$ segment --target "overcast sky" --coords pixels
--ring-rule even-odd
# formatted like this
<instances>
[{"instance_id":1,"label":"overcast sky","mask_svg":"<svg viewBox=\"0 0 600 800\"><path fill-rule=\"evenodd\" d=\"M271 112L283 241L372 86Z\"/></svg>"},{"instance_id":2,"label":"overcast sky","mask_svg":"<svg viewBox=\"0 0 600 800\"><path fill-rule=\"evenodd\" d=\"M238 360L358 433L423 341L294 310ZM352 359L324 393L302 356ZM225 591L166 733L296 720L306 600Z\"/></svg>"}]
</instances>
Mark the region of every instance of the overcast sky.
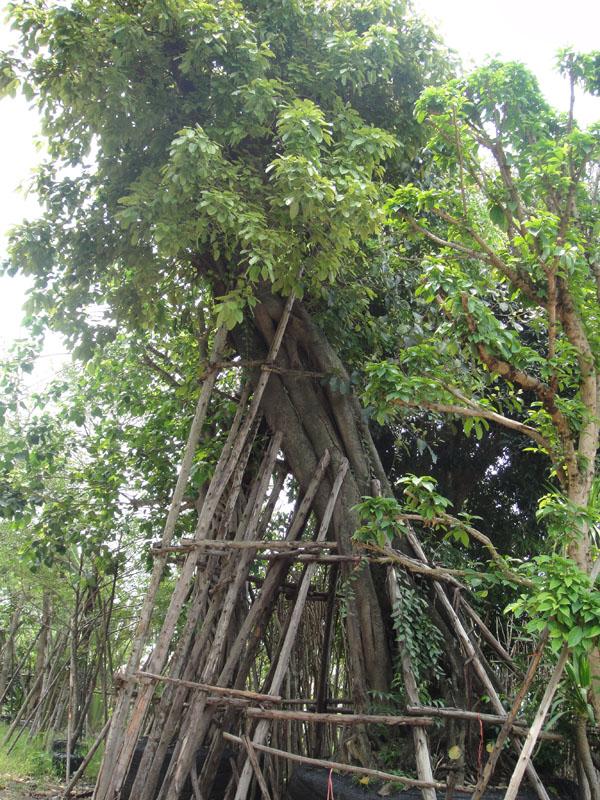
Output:
<instances>
[{"instance_id":1,"label":"overcast sky","mask_svg":"<svg viewBox=\"0 0 600 800\"><path fill-rule=\"evenodd\" d=\"M547 97L556 107L565 108L568 101L568 86L553 70L556 52L559 48L569 46L581 51L597 49L600 26L600 3L593 0L571 0L567 3L556 0L413 0L414 7L434 22L447 44L458 51L467 67L479 63L488 55L522 61L536 74ZM25 217L36 215L36 203L17 189L27 178L40 157L35 142L37 127L36 116L22 99L8 99L0 102L0 258L4 256L7 230ZM23 279L1 278L0 283L0 354L23 332L20 326L26 283ZM586 98L578 103L577 116L583 124L600 118L600 99ZM49 373L60 366L60 360L49 355L64 350L59 340L53 337L47 342L44 372ZM2 21L0 29L0 48L7 46L12 36Z\"/></svg>"}]
</instances>

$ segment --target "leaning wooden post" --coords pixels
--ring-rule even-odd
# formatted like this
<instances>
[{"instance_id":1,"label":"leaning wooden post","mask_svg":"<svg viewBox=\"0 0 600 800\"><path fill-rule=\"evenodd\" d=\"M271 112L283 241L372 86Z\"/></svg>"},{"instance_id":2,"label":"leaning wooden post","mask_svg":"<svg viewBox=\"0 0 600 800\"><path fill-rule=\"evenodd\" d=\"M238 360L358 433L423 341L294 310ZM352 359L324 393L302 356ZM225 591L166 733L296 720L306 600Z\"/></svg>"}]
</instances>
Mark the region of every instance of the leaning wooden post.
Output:
<instances>
[{"instance_id":1,"label":"leaning wooden post","mask_svg":"<svg viewBox=\"0 0 600 800\"><path fill-rule=\"evenodd\" d=\"M471 800L481 800L493 773L505 743L511 732L512 726L516 719L521 705L537 672L548 638L548 630L546 629L541 636L533 656L530 662L527 673L500 731L482 774L479 779Z\"/></svg>"},{"instance_id":2,"label":"leaning wooden post","mask_svg":"<svg viewBox=\"0 0 600 800\"><path fill-rule=\"evenodd\" d=\"M313 576L317 568L317 564L308 564L300 585L296 601L290 620L270 687L269 694L278 694L286 674L309 588ZM318 533L317 540L321 542L325 540L340 489L348 469L349 463L347 459L343 459L332 487ZM240 776L234 800L247 800L248 793L253 773L253 768L248 758ZM252 738L252 745L262 745L268 733L270 722L264 719L259 722Z\"/></svg>"},{"instance_id":3,"label":"leaning wooden post","mask_svg":"<svg viewBox=\"0 0 600 800\"><path fill-rule=\"evenodd\" d=\"M247 415L237 431L231 430L218 463L199 515L194 538L198 541L207 537L214 514L238 462L258 413L263 394L270 376L269 366L273 364L280 349L295 298L293 292L287 300L265 363L256 385ZM105 756L93 800L113 800L113 796L118 794L125 778L154 690L153 685L141 684L129 722L127 722L129 702L122 709L120 724L115 730L114 747L110 757ZM148 670L158 673L163 669L167 659L169 646L196 567L197 554L190 554L184 564L167 610L162 628L153 651L148 661ZM129 679L126 691L130 699L134 688ZM134 674L134 670L128 671L128 679ZM152 611L153 603L149 612L148 625Z\"/></svg>"},{"instance_id":4,"label":"leaning wooden post","mask_svg":"<svg viewBox=\"0 0 600 800\"><path fill-rule=\"evenodd\" d=\"M225 327L220 327L215 335L208 373L204 380L185 447L174 492L171 501L160 544L165 547L171 543L204 422L209 402L217 375L214 365L220 360L225 343L227 333ZM95 788L94 797L99 800L107 795L113 767L120 748L120 740L125 726L134 688L133 681L127 680L124 685L117 699L106 745L104 757ZM132 649L126 669L126 676L130 678L139 668L156 600L157 594L168 557L166 554L154 560L152 574L140 614L140 618L133 638Z\"/></svg>"},{"instance_id":5,"label":"leaning wooden post","mask_svg":"<svg viewBox=\"0 0 600 800\"><path fill-rule=\"evenodd\" d=\"M536 743L547 713L557 688L569 655L569 648L565 645L562 649L557 663L551 677L533 722L529 730L508 787L504 800L515 800L524 774L530 762L530 758Z\"/></svg>"},{"instance_id":6,"label":"leaning wooden post","mask_svg":"<svg viewBox=\"0 0 600 800\"><path fill-rule=\"evenodd\" d=\"M544 721L558 686L570 652L568 646L564 644L557 663L552 674L534 720L530 728L512 776L504 800L515 800L525 771L531 764L530 758L540 733ZM595 562L590 573L590 591L592 591L600 570L600 556Z\"/></svg>"},{"instance_id":7,"label":"leaning wooden post","mask_svg":"<svg viewBox=\"0 0 600 800\"><path fill-rule=\"evenodd\" d=\"M75 786L84 773L101 743L104 739L108 731L110 724L110 720L107 720L81 764L65 788L60 800L67 800Z\"/></svg>"},{"instance_id":8,"label":"leaning wooden post","mask_svg":"<svg viewBox=\"0 0 600 800\"><path fill-rule=\"evenodd\" d=\"M413 738L418 779L429 784L434 782L428 741L426 731L421 727L413 727ZM399 646L404 685L409 702L413 705L418 705L420 701L418 693L418 689L410 656L404 642L398 642ZM399 587L394 567L389 567L387 577L390 600L393 608L399 599ZM434 788L421 788L423 800L436 800L437 796Z\"/></svg>"},{"instance_id":9,"label":"leaning wooden post","mask_svg":"<svg viewBox=\"0 0 600 800\"><path fill-rule=\"evenodd\" d=\"M433 587L443 607L458 638L470 660L477 675L488 693L491 703L499 715L506 717L506 711L498 694L485 670L465 629L448 598L441 584L437 581L433 581ZM540 800L551 800L533 765L529 762L527 768L528 776L532 783ZM415 553L426 564L427 558L418 539L412 530L408 530L406 535ZM520 754L520 746L513 741L513 748Z\"/></svg>"}]
</instances>

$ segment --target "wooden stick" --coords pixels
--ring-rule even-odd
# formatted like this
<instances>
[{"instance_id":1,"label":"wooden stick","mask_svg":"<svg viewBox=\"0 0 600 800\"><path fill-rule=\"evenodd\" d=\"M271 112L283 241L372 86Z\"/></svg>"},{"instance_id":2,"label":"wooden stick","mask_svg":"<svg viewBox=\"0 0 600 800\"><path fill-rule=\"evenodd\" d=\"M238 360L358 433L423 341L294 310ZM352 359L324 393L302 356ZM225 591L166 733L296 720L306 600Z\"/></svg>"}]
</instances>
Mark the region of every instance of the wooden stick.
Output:
<instances>
[{"instance_id":1,"label":"wooden stick","mask_svg":"<svg viewBox=\"0 0 600 800\"><path fill-rule=\"evenodd\" d=\"M110 719L108 719L88 752L80 766L74 774L65 789L62 796L61 800L66 800L70 795L72 790L84 773L101 743L104 739L110 727Z\"/></svg>"},{"instance_id":2,"label":"wooden stick","mask_svg":"<svg viewBox=\"0 0 600 800\"><path fill-rule=\"evenodd\" d=\"M263 799L266 800L271 800L265 779L260 768L254 747L250 739L246 734L240 738L245 747L246 751L259 785Z\"/></svg>"},{"instance_id":3,"label":"wooden stick","mask_svg":"<svg viewBox=\"0 0 600 800\"><path fill-rule=\"evenodd\" d=\"M413 737L417 774L423 783L433 784L433 774L428 739L425 731L420 727L415 727L413 731ZM418 690L410 655L404 642L398 642L405 690L409 701L413 704L417 704L419 700ZM394 567L389 567L387 576L388 590L392 609L398 601L399 593L398 581ZM437 800L437 795L433 789L423 787L422 792L424 800Z\"/></svg>"},{"instance_id":4,"label":"wooden stick","mask_svg":"<svg viewBox=\"0 0 600 800\"><path fill-rule=\"evenodd\" d=\"M158 682L165 682L218 695L229 696L236 698L251 699L257 702L277 703L281 702L282 697L278 695L262 694L247 690L243 690L230 688L203 683L183 680L144 671L137 671L134 676Z\"/></svg>"},{"instance_id":5,"label":"wooden stick","mask_svg":"<svg viewBox=\"0 0 600 800\"><path fill-rule=\"evenodd\" d=\"M469 658L478 677L485 688L491 703L499 715L506 717L506 711L499 696L479 658L475 649L460 619L454 609L441 585L437 581L433 581L433 587L465 652ZM551 800L532 763L528 762L527 772L540 800ZM413 531L409 529L406 534L409 541L417 557L426 562L427 558L419 541ZM519 753L521 752L518 742L513 741L512 746Z\"/></svg>"},{"instance_id":6,"label":"wooden stick","mask_svg":"<svg viewBox=\"0 0 600 800\"><path fill-rule=\"evenodd\" d=\"M418 788L445 790L447 784L438 782L428 782L404 776L332 761L307 757L253 742L253 746L255 750L295 762L326 769L371 777L384 781L395 782ZM223 738L233 743L243 744L242 738L226 732L222 732ZM461 791L471 791L473 787L464 787L455 787Z\"/></svg>"},{"instance_id":7,"label":"wooden stick","mask_svg":"<svg viewBox=\"0 0 600 800\"><path fill-rule=\"evenodd\" d=\"M479 779L471 800L481 800L487 786L493 774L495 767L505 743L509 735L521 705L537 672L548 638L548 630L547 627L541 636L536 650L530 662L526 676L520 688L493 747L485 767Z\"/></svg>"},{"instance_id":8,"label":"wooden stick","mask_svg":"<svg viewBox=\"0 0 600 800\"><path fill-rule=\"evenodd\" d=\"M268 541L262 540L255 541L251 540L242 541L228 540L205 540L190 542L185 542L180 545L175 545L167 547L153 547L150 551L153 555L174 552L189 552L196 549L229 550L244 550L255 549L259 551L267 550L283 552L291 551L301 551L336 549L338 545L334 541L328 542L302 541L290 542L283 540Z\"/></svg>"},{"instance_id":9,"label":"wooden stick","mask_svg":"<svg viewBox=\"0 0 600 800\"><path fill-rule=\"evenodd\" d=\"M37 641L41 634L43 629L41 626L34 639L28 648L9 680L4 691L0 697L0 707L7 696L9 691L12 687L12 685L19 675L23 666L36 645ZM11 635L9 631L9 636Z\"/></svg>"},{"instance_id":10,"label":"wooden stick","mask_svg":"<svg viewBox=\"0 0 600 800\"><path fill-rule=\"evenodd\" d=\"M224 656L230 624L241 592L252 565L255 549L249 549L242 552L239 557L231 560L231 571L228 577L229 584L225 598L220 606L219 615L208 654L200 675L202 682L213 684L228 685L219 681L219 668ZM202 725L206 723L206 698L204 694L196 694L192 701L165 779L168 789L164 800L176 800L194 761L196 748L203 738ZM256 478L254 489L251 493L236 532L236 541L250 541L256 538L262 518L262 509L268 490L276 459L281 447L283 434L278 430L274 435L264 456Z\"/></svg>"},{"instance_id":11,"label":"wooden stick","mask_svg":"<svg viewBox=\"0 0 600 800\"><path fill-rule=\"evenodd\" d=\"M482 713L455 708L440 708L428 706L416 705L414 706L410 705L406 707L407 714L423 715L434 717L463 719L464 720L482 722L485 724L502 725L506 723L508 717L486 713ZM510 728L516 734L522 736L526 736L529 730L528 726L524 722L515 721L510 724ZM542 732L539 738L543 738L551 741L563 741L564 737L560 734L547 732Z\"/></svg>"},{"instance_id":12,"label":"wooden stick","mask_svg":"<svg viewBox=\"0 0 600 800\"><path fill-rule=\"evenodd\" d=\"M216 683L221 686L235 685L242 686L259 644L261 633L266 623L279 586L285 577L292 559L281 553L277 560L271 563L267 571L261 591L251 606L239 630ZM295 541L302 534L309 512L330 460L329 452L326 448L311 478L305 493L296 509L286 534L286 541ZM214 776L209 770L209 758L203 766L200 782L205 794L209 794ZM210 721L210 715L205 713L202 722L203 727Z\"/></svg>"},{"instance_id":13,"label":"wooden stick","mask_svg":"<svg viewBox=\"0 0 600 800\"><path fill-rule=\"evenodd\" d=\"M475 623L478 627L481 633L488 643L493 649L512 669L516 671L516 666L514 661L510 655L494 635L478 614L465 599L461 594L460 599L461 606L467 614Z\"/></svg>"},{"instance_id":14,"label":"wooden stick","mask_svg":"<svg viewBox=\"0 0 600 800\"><path fill-rule=\"evenodd\" d=\"M303 721L311 723L325 723L343 726L351 726L359 724L382 724L390 726L429 727L434 723L429 717L358 714L349 714L318 712L275 710L250 707L245 710L246 715L251 718L281 720L285 721L294 720Z\"/></svg>"},{"instance_id":15,"label":"wooden stick","mask_svg":"<svg viewBox=\"0 0 600 800\"><path fill-rule=\"evenodd\" d=\"M271 683L270 691L279 693L284 678L288 668L292 651L311 581L316 570L316 565L312 564L307 567L301 582L296 601L284 639L278 661ZM349 464L348 459L343 459L333 484L315 541L325 541L340 489L344 480ZM246 800L251 780L252 768L248 760L246 760L235 795L235 800ZM269 722L263 719L258 724L253 737L254 745L263 743L268 732Z\"/></svg>"},{"instance_id":16,"label":"wooden stick","mask_svg":"<svg viewBox=\"0 0 600 800\"><path fill-rule=\"evenodd\" d=\"M520 754L509 784L504 800L515 800L524 774L530 762L530 758L541 730L545 718L557 688L569 655L569 648L564 645L543 697Z\"/></svg>"},{"instance_id":17,"label":"wooden stick","mask_svg":"<svg viewBox=\"0 0 600 800\"><path fill-rule=\"evenodd\" d=\"M129 764L137 738L137 734L132 735L133 740L127 756L123 760L122 768L115 770L123 747L123 733L127 724L127 719L132 698L133 683L125 683L116 703L102 763L95 787L95 800L107 800L113 787L118 791ZM180 511L212 391L217 377L217 372L214 368L207 375L203 383L183 454L178 476L162 534L161 544L164 548L171 543ZM140 665L155 604L158 591L166 564L166 557L155 560L151 578L144 599L127 666L126 672L129 676L138 669ZM210 362L212 366L220 359L227 335L226 328L221 326L215 336Z\"/></svg>"}]
</instances>

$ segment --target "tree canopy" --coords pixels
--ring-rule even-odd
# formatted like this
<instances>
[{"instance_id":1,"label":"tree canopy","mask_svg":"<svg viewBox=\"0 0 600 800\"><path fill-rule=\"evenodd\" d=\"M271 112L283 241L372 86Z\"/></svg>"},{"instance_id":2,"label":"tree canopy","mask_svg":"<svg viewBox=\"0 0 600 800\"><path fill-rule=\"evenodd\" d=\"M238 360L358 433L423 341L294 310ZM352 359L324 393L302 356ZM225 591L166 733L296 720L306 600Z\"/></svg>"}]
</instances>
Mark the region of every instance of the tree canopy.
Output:
<instances>
[{"instance_id":1,"label":"tree canopy","mask_svg":"<svg viewBox=\"0 0 600 800\"><path fill-rule=\"evenodd\" d=\"M351 464L331 526L342 555L361 548L406 561L411 524L417 525L432 559L479 593L479 611L501 626L503 607L525 615L529 643L548 627L553 651L570 651L567 677L579 700L559 699L577 721L579 760L589 766L585 719L598 713L600 595L597 589L599 495L596 471L599 427L600 127L576 124L576 89L598 93L599 56L562 52L559 65L572 86L570 109L562 115L547 105L533 76L520 64L492 61L462 78L446 49L404 1L232 0L80 0L9 3L9 15L21 37L19 49L1 56L0 90L22 92L38 106L49 155L32 180L44 212L13 231L5 270L33 279L26 313L34 336L49 327L66 334L80 365L34 398L25 396L21 372L36 354L26 349L4 368L1 505L4 516L37 570L68 569L108 580L111 602L98 601L108 630L117 577L132 547L138 571L151 539L159 537L201 381L220 368L175 533L191 536L243 391L254 388L290 294L298 299L263 399L250 470L259 471L269 431L280 431L289 500L306 491L327 448L335 468L316 493L315 518L325 515L337 468ZM344 571L345 628L337 645L354 702L406 702L402 653L410 654L422 702L466 703L471 691L437 604L440 590L412 577L399 579L396 600L390 602L381 567ZM90 615L83 584L73 582L75 628ZM218 365L208 359L219 326L229 333ZM106 639L97 640L98 660L86 677L106 673ZM462 771L468 768L462 733L453 727L446 744L459 747ZM74 632L75 662L88 640ZM547 656L546 677L557 659Z\"/></svg>"}]
</instances>

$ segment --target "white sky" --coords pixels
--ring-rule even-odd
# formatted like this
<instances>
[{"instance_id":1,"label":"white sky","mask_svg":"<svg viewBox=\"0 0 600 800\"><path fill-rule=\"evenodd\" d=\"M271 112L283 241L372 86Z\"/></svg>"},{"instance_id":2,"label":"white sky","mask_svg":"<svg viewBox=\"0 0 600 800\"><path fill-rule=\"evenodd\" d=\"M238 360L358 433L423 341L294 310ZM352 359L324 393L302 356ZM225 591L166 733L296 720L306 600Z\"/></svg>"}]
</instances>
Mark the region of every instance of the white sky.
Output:
<instances>
[{"instance_id":1,"label":"white sky","mask_svg":"<svg viewBox=\"0 0 600 800\"><path fill-rule=\"evenodd\" d=\"M565 82L553 72L555 54L559 48L569 46L581 52L599 48L600 3L595 0L518 0L413 0L414 7L434 22L447 44L458 52L467 66L479 63L488 55L522 61L536 74L547 97L555 107L565 108L568 100L568 89ZM22 99L6 99L0 102L0 258L4 258L7 230L22 219L36 215L36 203L16 188L27 179L40 156L34 142L37 130L37 118ZM15 338L24 335L20 323L27 282L21 278L1 278L0 283L0 355ZM65 351L59 339L53 336L48 338L42 370L45 376L60 367L61 359L50 354ZM582 98L576 107L579 120L586 124L600 117L600 98ZM0 21L0 49L7 46L11 37L7 27Z\"/></svg>"}]
</instances>

